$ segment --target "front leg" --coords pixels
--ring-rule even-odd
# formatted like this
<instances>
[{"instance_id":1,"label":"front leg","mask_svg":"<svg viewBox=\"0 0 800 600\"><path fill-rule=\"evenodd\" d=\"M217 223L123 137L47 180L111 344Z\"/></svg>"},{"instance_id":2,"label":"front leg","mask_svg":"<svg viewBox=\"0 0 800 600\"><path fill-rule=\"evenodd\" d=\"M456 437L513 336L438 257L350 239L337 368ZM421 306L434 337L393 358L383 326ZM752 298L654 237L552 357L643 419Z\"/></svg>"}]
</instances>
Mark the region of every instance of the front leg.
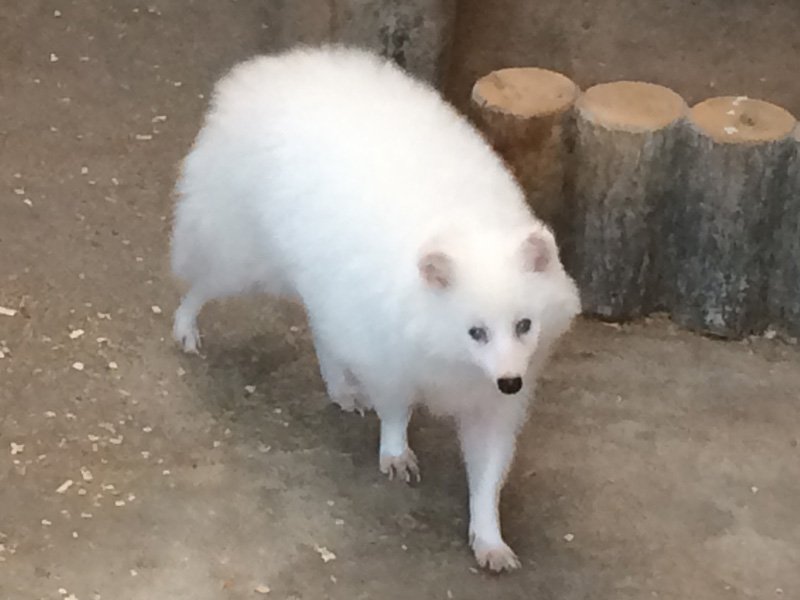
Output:
<instances>
[{"instance_id":1,"label":"front leg","mask_svg":"<svg viewBox=\"0 0 800 600\"><path fill-rule=\"evenodd\" d=\"M516 399L503 399L507 406L494 406L490 409L473 412L459 417L459 432L468 478L470 497L470 526L469 531L470 543L476 558L481 567L486 567L493 571L511 570L520 567L519 559L502 538L499 515L499 503L500 493L513 458L517 432L524 419L525 407Z\"/></svg>"}]
</instances>

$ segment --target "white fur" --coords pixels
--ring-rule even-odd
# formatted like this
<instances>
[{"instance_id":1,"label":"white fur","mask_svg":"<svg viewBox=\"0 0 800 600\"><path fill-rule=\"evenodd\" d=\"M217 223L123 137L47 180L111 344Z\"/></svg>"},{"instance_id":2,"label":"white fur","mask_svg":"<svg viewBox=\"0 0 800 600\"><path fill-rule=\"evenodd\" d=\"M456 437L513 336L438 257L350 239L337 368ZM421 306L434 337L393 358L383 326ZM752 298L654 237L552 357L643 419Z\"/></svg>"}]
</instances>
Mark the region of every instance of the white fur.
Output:
<instances>
[{"instance_id":1,"label":"white fur","mask_svg":"<svg viewBox=\"0 0 800 600\"><path fill-rule=\"evenodd\" d=\"M196 351L199 341L196 318L204 302L253 290L298 298L307 308L321 370L331 398L347 409L375 408L381 420L380 464L382 471L405 478L418 477L416 458L407 443L406 429L414 401L424 401L433 411L456 417L469 476L472 543L478 562L495 570L519 566L516 557L500 536L498 498L538 372L553 341L565 331L580 307L575 286L562 268L552 234L527 208L520 188L481 136L431 89L409 78L393 65L357 50L327 48L297 50L278 56L257 58L238 66L219 83L206 122L184 164L179 184L172 253L173 272L191 286L175 316L175 337L187 351ZM496 381L500 377L523 377L525 387L516 395L500 394ZM488 328L488 342L479 344L467 333L474 325ZM529 334L516 336L515 324L525 317L533 322Z\"/></svg>"}]
</instances>

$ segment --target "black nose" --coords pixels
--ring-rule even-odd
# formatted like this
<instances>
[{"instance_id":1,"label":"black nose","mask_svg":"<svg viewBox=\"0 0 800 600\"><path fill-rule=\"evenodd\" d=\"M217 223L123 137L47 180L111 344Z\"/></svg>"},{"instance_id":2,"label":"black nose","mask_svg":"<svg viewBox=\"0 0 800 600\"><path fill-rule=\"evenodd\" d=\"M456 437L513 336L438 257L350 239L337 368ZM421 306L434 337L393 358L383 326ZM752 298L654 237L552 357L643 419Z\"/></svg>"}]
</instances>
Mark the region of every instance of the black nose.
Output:
<instances>
[{"instance_id":1,"label":"black nose","mask_svg":"<svg viewBox=\"0 0 800 600\"><path fill-rule=\"evenodd\" d=\"M522 386L522 377L509 377L507 378L500 378L497 380L497 384L500 391L505 394L515 394L521 390Z\"/></svg>"}]
</instances>

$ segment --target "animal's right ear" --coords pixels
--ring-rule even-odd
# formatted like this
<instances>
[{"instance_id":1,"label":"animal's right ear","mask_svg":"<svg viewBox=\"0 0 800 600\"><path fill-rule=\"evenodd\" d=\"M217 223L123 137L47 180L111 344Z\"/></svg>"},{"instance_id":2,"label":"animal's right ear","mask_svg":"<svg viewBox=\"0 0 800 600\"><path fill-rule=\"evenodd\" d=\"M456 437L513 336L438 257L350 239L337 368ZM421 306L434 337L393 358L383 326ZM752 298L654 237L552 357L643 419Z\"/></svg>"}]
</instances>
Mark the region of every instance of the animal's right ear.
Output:
<instances>
[{"instance_id":1,"label":"animal's right ear","mask_svg":"<svg viewBox=\"0 0 800 600\"><path fill-rule=\"evenodd\" d=\"M424 253L421 257L418 263L419 272L423 280L431 287L437 289L446 289L452 284L453 272L453 268L452 259L445 253L437 250Z\"/></svg>"},{"instance_id":2,"label":"animal's right ear","mask_svg":"<svg viewBox=\"0 0 800 600\"><path fill-rule=\"evenodd\" d=\"M557 250L552 233L546 229L542 229L531 233L527 236L521 247L521 255L525 270L533 272L540 272L547 271L557 258Z\"/></svg>"}]
</instances>

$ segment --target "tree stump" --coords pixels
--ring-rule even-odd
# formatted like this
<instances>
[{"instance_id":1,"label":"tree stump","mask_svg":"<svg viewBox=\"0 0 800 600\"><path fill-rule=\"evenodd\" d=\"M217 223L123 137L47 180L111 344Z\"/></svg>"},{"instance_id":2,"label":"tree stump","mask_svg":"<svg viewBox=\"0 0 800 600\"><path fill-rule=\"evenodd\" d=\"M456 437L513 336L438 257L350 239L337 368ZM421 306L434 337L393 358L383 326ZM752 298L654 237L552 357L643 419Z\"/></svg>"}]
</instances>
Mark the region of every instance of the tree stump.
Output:
<instances>
[{"instance_id":1,"label":"tree stump","mask_svg":"<svg viewBox=\"0 0 800 600\"><path fill-rule=\"evenodd\" d=\"M575 210L574 253L567 262L581 290L584 313L615 321L631 319L646 313L656 302L658 272L665 260L658 244L664 205L671 201L674 182L675 150L680 141L680 127L688 109L683 99L668 88L644 82L621 81L593 86L576 101L576 133L572 181Z\"/></svg>"},{"instance_id":2,"label":"tree stump","mask_svg":"<svg viewBox=\"0 0 800 600\"><path fill-rule=\"evenodd\" d=\"M451 44L455 18L455 0L331 0L331 36L334 41L372 50L392 60L410 73L434 85L439 85L444 74Z\"/></svg>"},{"instance_id":3,"label":"tree stump","mask_svg":"<svg viewBox=\"0 0 800 600\"><path fill-rule=\"evenodd\" d=\"M477 81L473 88L472 99L475 120L497 152L504 158L525 191L529 203L536 215L553 227L559 237L565 234L565 222L568 211L564 199L565 167L568 155L567 136L572 106L580 90L569 78L556 72L537 68L512 68L495 71Z\"/></svg>"},{"instance_id":4,"label":"tree stump","mask_svg":"<svg viewBox=\"0 0 800 600\"><path fill-rule=\"evenodd\" d=\"M771 324L784 334L795 338L800 337L800 124L793 133L793 150L786 187L774 237L774 260L770 273L770 283L768 293L768 300Z\"/></svg>"},{"instance_id":5,"label":"tree stump","mask_svg":"<svg viewBox=\"0 0 800 600\"><path fill-rule=\"evenodd\" d=\"M691 108L682 159L685 166L679 204L675 204L668 242L673 259L674 291L671 312L676 323L693 330L726 338L737 338L764 330L768 320L766 294L774 244L776 219L787 182L788 166L792 148L791 134L795 126L795 119L784 109L766 102L742 97L717 97L702 102Z\"/></svg>"}]
</instances>

